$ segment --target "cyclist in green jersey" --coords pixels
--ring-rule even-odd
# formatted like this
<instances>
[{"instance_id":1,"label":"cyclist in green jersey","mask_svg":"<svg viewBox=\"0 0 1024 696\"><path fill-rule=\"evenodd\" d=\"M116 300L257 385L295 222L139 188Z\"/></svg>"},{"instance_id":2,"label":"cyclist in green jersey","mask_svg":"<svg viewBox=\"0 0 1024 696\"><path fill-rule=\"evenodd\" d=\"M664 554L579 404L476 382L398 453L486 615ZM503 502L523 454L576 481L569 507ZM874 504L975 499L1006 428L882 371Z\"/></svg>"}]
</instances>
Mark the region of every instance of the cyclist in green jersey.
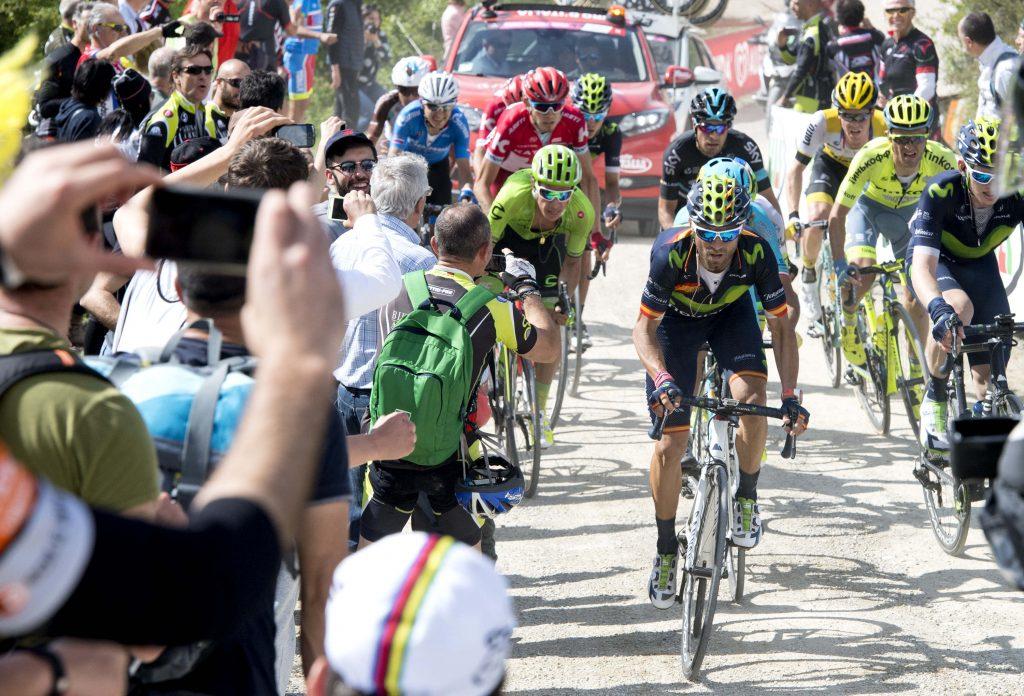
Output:
<instances>
[{"instance_id":1,"label":"cyclist in green jersey","mask_svg":"<svg viewBox=\"0 0 1024 696\"><path fill-rule=\"evenodd\" d=\"M523 169L511 175L498 193L489 211L489 219L496 250L509 249L516 257L526 259L534 265L544 302L554 314L559 292L559 280L565 281L571 296L579 280L582 259L594 221L594 210L587 196L578 187L582 177L582 168L575 152L562 145L546 145L535 154L531 169ZM551 362L536 364L537 389L541 410L545 412L548 394L561 355ZM553 445L553 433L548 418L544 412L542 447ZM555 319L564 324L565 316L555 312Z\"/></svg>"},{"instance_id":2,"label":"cyclist in green jersey","mask_svg":"<svg viewBox=\"0 0 1024 696\"><path fill-rule=\"evenodd\" d=\"M911 236L909 224L921 194L931 177L956 168L956 155L944 145L928 139L934 113L927 101L914 95L900 95L886 104L884 114L889 134L869 142L856 154L841 185L829 219L829 233L836 272L841 282L845 279L848 265L865 266L875 264L877 239L881 234L890 242L895 258L904 260ZM842 345L845 358L852 366L863 366L866 362L865 351L856 332L856 306L871 286L872 276L851 279L852 292L843 294ZM902 289L903 301L922 336L927 335L928 319L926 311L912 296L908 287Z\"/></svg>"}]
</instances>

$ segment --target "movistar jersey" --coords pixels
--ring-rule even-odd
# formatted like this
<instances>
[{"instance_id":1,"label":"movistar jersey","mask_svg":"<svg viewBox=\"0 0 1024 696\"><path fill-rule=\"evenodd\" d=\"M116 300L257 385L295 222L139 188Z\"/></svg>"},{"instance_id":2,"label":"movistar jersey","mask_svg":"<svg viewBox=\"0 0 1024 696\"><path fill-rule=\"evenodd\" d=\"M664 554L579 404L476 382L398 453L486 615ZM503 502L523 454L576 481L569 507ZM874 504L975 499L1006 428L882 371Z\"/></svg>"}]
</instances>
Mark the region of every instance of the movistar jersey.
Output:
<instances>
[{"instance_id":1,"label":"movistar jersey","mask_svg":"<svg viewBox=\"0 0 1024 696\"><path fill-rule=\"evenodd\" d=\"M841 185L836 199L844 206L850 208L861 194L872 200L894 209L916 204L929 179L943 172L956 169L957 157L951 150L937 141L929 140L915 178L905 185L897 177L892 152L892 145L887 137L878 137L866 144L855 156L850 164L848 172Z\"/></svg>"},{"instance_id":2,"label":"movistar jersey","mask_svg":"<svg viewBox=\"0 0 1024 696\"><path fill-rule=\"evenodd\" d=\"M746 300L749 289L753 286L761 300L764 312L780 318L787 314L785 291L781 283L775 257L767 243L754 233L747 230L741 233L731 264L715 290L709 289L699 272L695 238L691 230L677 226L662 231L652 247L649 276L641 300L641 313L652 318L659 318L670 310L681 317L700 318L714 315L738 300Z\"/></svg>"},{"instance_id":3,"label":"movistar jersey","mask_svg":"<svg viewBox=\"0 0 1024 696\"><path fill-rule=\"evenodd\" d=\"M850 147L843 132L837 108L831 108L818 111L813 115L803 137L798 145L796 160L805 166L820 152L844 165L849 165L859 148ZM881 111L876 109L872 113L869 125L869 139L886 134L886 124Z\"/></svg>"},{"instance_id":4,"label":"movistar jersey","mask_svg":"<svg viewBox=\"0 0 1024 696\"><path fill-rule=\"evenodd\" d=\"M594 210L588 198L579 188L574 189L573 194L557 226L551 230L540 231L533 228L533 221L537 206L533 193L532 170L523 169L510 176L502 187L494 201L488 215L492 232L492 240L497 244L509 230L525 240L538 240L538 244L547 244L551 238L561 234L567 235L566 252L569 257L581 257L587 246L594 221Z\"/></svg>"},{"instance_id":5,"label":"movistar jersey","mask_svg":"<svg viewBox=\"0 0 1024 696\"><path fill-rule=\"evenodd\" d=\"M605 121L600 129L594 137L589 139L588 145L591 156L595 159L601 155L605 157L604 164L606 173L618 173L620 169L621 152L623 140L622 133L617 123Z\"/></svg>"},{"instance_id":6,"label":"movistar jersey","mask_svg":"<svg viewBox=\"0 0 1024 696\"><path fill-rule=\"evenodd\" d=\"M469 158L469 127L463 112L456 105L445 128L435 136L430 136L424 114L424 110L420 100L415 100L403 108L396 120L391 141L391 145L402 151L412 152L425 158L429 164L435 164L449 157L449 153L453 150L456 158Z\"/></svg>"},{"instance_id":7,"label":"movistar jersey","mask_svg":"<svg viewBox=\"0 0 1024 696\"><path fill-rule=\"evenodd\" d=\"M988 211L978 211L972 203L964 175L957 171L950 171L937 176L926 187L910 225L915 253L923 247L950 260L963 259L978 259L990 253L1010 236L1015 228L1024 221L1024 196L1018 193L998 200L991 210L991 217L979 228L976 222L983 219Z\"/></svg>"}]
</instances>

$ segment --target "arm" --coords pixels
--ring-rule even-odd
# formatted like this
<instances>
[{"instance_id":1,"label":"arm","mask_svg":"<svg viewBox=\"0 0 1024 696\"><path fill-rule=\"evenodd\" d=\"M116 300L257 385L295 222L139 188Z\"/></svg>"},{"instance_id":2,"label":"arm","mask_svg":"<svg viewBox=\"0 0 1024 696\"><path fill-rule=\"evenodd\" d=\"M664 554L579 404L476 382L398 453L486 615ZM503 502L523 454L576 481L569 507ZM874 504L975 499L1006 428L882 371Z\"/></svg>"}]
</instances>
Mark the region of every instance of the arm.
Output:
<instances>
[{"instance_id":1,"label":"arm","mask_svg":"<svg viewBox=\"0 0 1024 696\"><path fill-rule=\"evenodd\" d=\"M398 90L394 89L379 98L375 105L373 115L365 133L370 140L375 142L382 132L384 124L387 120L387 115L391 110L399 101Z\"/></svg>"},{"instance_id":2,"label":"arm","mask_svg":"<svg viewBox=\"0 0 1024 696\"><path fill-rule=\"evenodd\" d=\"M786 87L776 104L782 106L787 100L791 99L800 85L814 69L816 60L813 45L813 40L805 37L801 40L796 56L796 63L794 71L791 75Z\"/></svg>"},{"instance_id":3,"label":"arm","mask_svg":"<svg viewBox=\"0 0 1024 696\"><path fill-rule=\"evenodd\" d=\"M936 298L943 297L936 278L938 261L938 254L928 253L917 253L913 254L911 277L914 291L923 306L927 307L930 302Z\"/></svg>"},{"instance_id":4,"label":"arm","mask_svg":"<svg viewBox=\"0 0 1024 696\"><path fill-rule=\"evenodd\" d=\"M658 206L658 218L659 224L662 229L666 229L673 226L676 210L677 201L664 198L659 195Z\"/></svg>"},{"instance_id":5,"label":"arm","mask_svg":"<svg viewBox=\"0 0 1024 696\"><path fill-rule=\"evenodd\" d=\"M461 186L469 185L473 180L472 170L468 158L456 158L456 165L458 180Z\"/></svg>"},{"instance_id":6,"label":"arm","mask_svg":"<svg viewBox=\"0 0 1024 696\"><path fill-rule=\"evenodd\" d=\"M590 201L593 211L600 211L600 188L594 172L592 158L587 151L582 153L576 153L581 164L582 174L582 178L580 187L587 196ZM596 215L592 226L595 231L597 230L596 223Z\"/></svg>"},{"instance_id":7,"label":"arm","mask_svg":"<svg viewBox=\"0 0 1024 696\"><path fill-rule=\"evenodd\" d=\"M838 201L833 206L828 221L828 229L830 249L834 261L838 268L842 264L839 262L845 263L845 222L850 208Z\"/></svg>"},{"instance_id":8,"label":"arm","mask_svg":"<svg viewBox=\"0 0 1024 696\"><path fill-rule=\"evenodd\" d=\"M551 362L558 357L560 349L560 335L558 326L545 306L539 295L528 295L523 302L523 312L527 321L537 332L537 339L532 349L522 355L528 359L541 363Z\"/></svg>"},{"instance_id":9,"label":"arm","mask_svg":"<svg viewBox=\"0 0 1024 696\"><path fill-rule=\"evenodd\" d=\"M661 321L661 316L653 317L641 312L633 329L632 336L635 349L646 372L653 378L661 372L667 372L664 357L656 333Z\"/></svg>"},{"instance_id":10,"label":"arm","mask_svg":"<svg viewBox=\"0 0 1024 696\"><path fill-rule=\"evenodd\" d=\"M411 420L409 414L401 412L393 412L382 417L374 423L368 433L346 437L349 465L352 469L370 461L395 460L406 456L414 449L416 440L415 425Z\"/></svg>"},{"instance_id":11,"label":"arm","mask_svg":"<svg viewBox=\"0 0 1024 696\"><path fill-rule=\"evenodd\" d=\"M495 182L499 170L499 166L485 155L482 160L482 165L476 178L474 184L473 189L482 210L488 211L493 203L493 198L490 192L491 185Z\"/></svg>"},{"instance_id":12,"label":"arm","mask_svg":"<svg viewBox=\"0 0 1024 696\"><path fill-rule=\"evenodd\" d=\"M916 86L914 94L928 100L934 99L936 93L937 79L939 60L934 43L929 39L922 39L912 46L913 57L916 63L915 78Z\"/></svg>"},{"instance_id":13,"label":"arm","mask_svg":"<svg viewBox=\"0 0 1024 696\"><path fill-rule=\"evenodd\" d=\"M560 275L560 279L566 283L568 293L571 299L580 279L580 270L582 263L582 256L568 256L563 265Z\"/></svg>"},{"instance_id":14,"label":"arm","mask_svg":"<svg viewBox=\"0 0 1024 696\"><path fill-rule=\"evenodd\" d=\"M766 313L767 322L772 338L773 350L780 377L780 385L784 393L794 390L797 386L799 366L799 359L798 346L795 325L784 317L776 317Z\"/></svg>"},{"instance_id":15,"label":"arm","mask_svg":"<svg viewBox=\"0 0 1024 696\"><path fill-rule=\"evenodd\" d=\"M120 304L114 294L130 280L127 276L105 273L100 273L96 277L92 285L80 301L81 305L107 329L114 330L120 313Z\"/></svg>"},{"instance_id":16,"label":"arm","mask_svg":"<svg viewBox=\"0 0 1024 696\"><path fill-rule=\"evenodd\" d=\"M807 165L798 159L789 166L791 167L787 173L785 188L787 203L790 210L789 217L799 217L799 206L801 198L801 194L803 175Z\"/></svg>"},{"instance_id":17,"label":"arm","mask_svg":"<svg viewBox=\"0 0 1024 696\"><path fill-rule=\"evenodd\" d=\"M348 501L335 501L308 506L303 514L298 537L296 541L300 569L300 596L303 610L300 642L303 670L307 675L315 660L324 654L325 619L326 604L334 570L347 554L347 537L339 532L348 527L349 505Z\"/></svg>"},{"instance_id":18,"label":"arm","mask_svg":"<svg viewBox=\"0 0 1024 696\"><path fill-rule=\"evenodd\" d=\"M402 276L387 236L380 230L371 199L365 193L354 191L346 195L345 208L351 220L355 220L352 230L338 238L330 247L330 258L337 277L346 295L345 322L385 305L396 297L402 288Z\"/></svg>"},{"instance_id":19,"label":"arm","mask_svg":"<svg viewBox=\"0 0 1024 696\"><path fill-rule=\"evenodd\" d=\"M163 26L158 26L144 31L122 37L104 49L97 52L95 57L100 60L115 62L123 57L132 55L162 37Z\"/></svg>"}]
</instances>

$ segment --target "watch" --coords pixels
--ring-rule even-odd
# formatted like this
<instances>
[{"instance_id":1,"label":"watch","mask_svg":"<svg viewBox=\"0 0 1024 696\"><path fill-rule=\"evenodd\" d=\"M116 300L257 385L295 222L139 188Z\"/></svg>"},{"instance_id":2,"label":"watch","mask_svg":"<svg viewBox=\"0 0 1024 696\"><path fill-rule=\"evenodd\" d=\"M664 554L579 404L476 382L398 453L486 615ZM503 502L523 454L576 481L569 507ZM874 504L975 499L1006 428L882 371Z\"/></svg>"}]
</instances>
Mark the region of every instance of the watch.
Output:
<instances>
[{"instance_id":1,"label":"watch","mask_svg":"<svg viewBox=\"0 0 1024 696\"><path fill-rule=\"evenodd\" d=\"M46 645L25 648L25 650L35 655L48 663L51 669L53 679L49 696L62 696L68 693L70 685L64 666L63 660Z\"/></svg>"}]
</instances>

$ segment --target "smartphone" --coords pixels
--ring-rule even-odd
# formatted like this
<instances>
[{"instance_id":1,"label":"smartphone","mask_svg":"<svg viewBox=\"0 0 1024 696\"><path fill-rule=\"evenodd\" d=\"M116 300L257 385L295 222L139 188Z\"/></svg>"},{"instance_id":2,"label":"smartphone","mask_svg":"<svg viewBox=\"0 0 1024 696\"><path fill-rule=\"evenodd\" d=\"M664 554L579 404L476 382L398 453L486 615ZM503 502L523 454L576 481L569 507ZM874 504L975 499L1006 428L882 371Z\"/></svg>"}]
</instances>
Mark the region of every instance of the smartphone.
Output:
<instances>
[{"instance_id":1,"label":"smartphone","mask_svg":"<svg viewBox=\"0 0 1024 696\"><path fill-rule=\"evenodd\" d=\"M344 199L340 196L332 195L329 196L328 207L328 215L331 220L342 222L347 220L347 215L343 205Z\"/></svg>"},{"instance_id":2,"label":"smartphone","mask_svg":"<svg viewBox=\"0 0 1024 696\"><path fill-rule=\"evenodd\" d=\"M240 14L233 14L221 13L214 17L214 21L219 21L225 23L240 23Z\"/></svg>"},{"instance_id":3,"label":"smartphone","mask_svg":"<svg viewBox=\"0 0 1024 696\"><path fill-rule=\"evenodd\" d=\"M312 124L286 124L278 127L271 132L273 136L287 141L299 148L312 148L315 141L315 132Z\"/></svg>"},{"instance_id":4,"label":"smartphone","mask_svg":"<svg viewBox=\"0 0 1024 696\"><path fill-rule=\"evenodd\" d=\"M487 272L500 274L506 270L506 257L502 254L493 254L485 269Z\"/></svg>"},{"instance_id":5,"label":"smartphone","mask_svg":"<svg viewBox=\"0 0 1024 696\"><path fill-rule=\"evenodd\" d=\"M264 191L246 190L224 191L182 186L169 186L155 190L150 203L146 245L146 256L205 265L219 273L245 274L257 211Z\"/></svg>"}]
</instances>

